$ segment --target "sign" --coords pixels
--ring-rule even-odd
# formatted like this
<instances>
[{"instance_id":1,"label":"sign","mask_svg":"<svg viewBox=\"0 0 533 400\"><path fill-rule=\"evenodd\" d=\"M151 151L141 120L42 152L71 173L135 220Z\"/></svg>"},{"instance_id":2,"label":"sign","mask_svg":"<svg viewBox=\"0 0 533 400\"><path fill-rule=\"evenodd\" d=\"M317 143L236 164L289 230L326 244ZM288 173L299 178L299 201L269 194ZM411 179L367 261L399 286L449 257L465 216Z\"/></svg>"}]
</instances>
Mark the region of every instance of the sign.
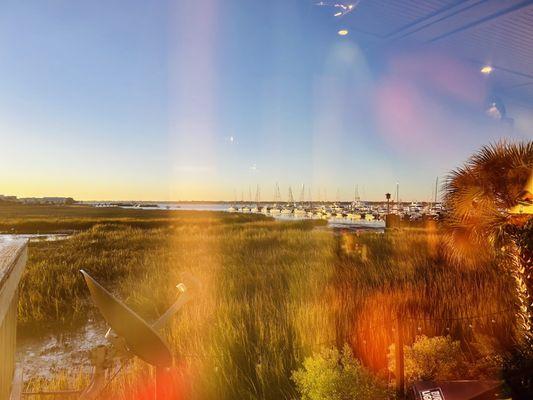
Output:
<instances>
[{"instance_id":1,"label":"sign","mask_svg":"<svg viewBox=\"0 0 533 400\"><path fill-rule=\"evenodd\" d=\"M433 389L428 389L419 391L420 400L445 400L444 396L441 389L439 388L431 388Z\"/></svg>"}]
</instances>

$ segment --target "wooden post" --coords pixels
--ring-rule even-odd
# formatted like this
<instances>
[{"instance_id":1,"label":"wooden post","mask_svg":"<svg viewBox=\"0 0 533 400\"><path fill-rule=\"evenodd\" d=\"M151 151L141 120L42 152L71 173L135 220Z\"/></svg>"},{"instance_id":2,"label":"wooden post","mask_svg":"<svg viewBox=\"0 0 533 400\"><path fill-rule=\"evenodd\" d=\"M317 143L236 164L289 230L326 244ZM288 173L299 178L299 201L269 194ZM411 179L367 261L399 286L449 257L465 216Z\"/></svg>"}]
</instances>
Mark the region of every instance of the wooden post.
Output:
<instances>
[{"instance_id":1,"label":"wooden post","mask_svg":"<svg viewBox=\"0 0 533 400\"><path fill-rule=\"evenodd\" d=\"M0 239L0 399L10 399L12 392L12 386L15 370L16 334L18 299L18 287L20 279L26 263L27 253L26 240L14 239L10 239L4 240Z\"/></svg>"},{"instance_id":2,"label":"wooden post","mask_svg":"<svg viewBox=\"0 0 533 400\"><path fill-rule=\"evenodd\" d=\"M400 321L401 320L397 319L396 332L395 357L395 370L396 390L398 398L400 399L404 398L405 393L404 372L404 348L403 333Z\"/></svg>"}]
</instances>

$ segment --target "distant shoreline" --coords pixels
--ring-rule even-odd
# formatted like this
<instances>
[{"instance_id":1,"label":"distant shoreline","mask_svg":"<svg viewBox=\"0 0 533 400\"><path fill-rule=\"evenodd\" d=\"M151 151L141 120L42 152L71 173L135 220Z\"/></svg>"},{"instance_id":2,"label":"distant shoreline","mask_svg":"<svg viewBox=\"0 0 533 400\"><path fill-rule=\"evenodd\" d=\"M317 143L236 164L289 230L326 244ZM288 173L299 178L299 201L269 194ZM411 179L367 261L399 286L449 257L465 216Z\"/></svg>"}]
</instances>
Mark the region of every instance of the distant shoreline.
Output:
<instances>
[{"instance_id":1,"label":"distant shoreline","mask_svg":"<svg viewBox=\"0 0 533 400\"><path fill-rule=\"evenodd\" d=\"M101 203L102 204L106 203L113 204L229 204L262 204L266 205L271 204L286 204L290 202L285 201L263 200L258 202L254 200L234 201L223 200L217 201L203 201L199 200L181 201L160 201L154 200L150 201L146 200L145 201L131 200L89 200L85 201L76 201L76 205L89 205ZM304 201L303 204L331 204L348 205L354 202L350 200L342 201L330 201ZM388 202L385 200L365 200L361 202L369 204L384 204ZM417 201L418 204L426 206L424 205L434 204L434 202L426 201ZM412 203L412 201L401 201L397 204L408 205ZM391 202L392 205L397 203Z\"/></svg>"}]
</instances>

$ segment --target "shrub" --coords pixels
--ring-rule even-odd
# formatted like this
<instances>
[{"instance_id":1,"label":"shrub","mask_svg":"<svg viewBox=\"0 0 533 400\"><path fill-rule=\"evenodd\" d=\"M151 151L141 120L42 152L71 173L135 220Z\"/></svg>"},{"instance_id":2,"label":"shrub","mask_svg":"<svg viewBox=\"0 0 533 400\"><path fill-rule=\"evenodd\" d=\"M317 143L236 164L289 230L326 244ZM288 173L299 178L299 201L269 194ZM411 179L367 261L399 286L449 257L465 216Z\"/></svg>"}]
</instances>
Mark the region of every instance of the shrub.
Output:
<instances>
[{"instance_id":1,"label":"shrub","mask_svg":"<svg viewBox=\"0 0 533 400\"><path fill-rule=\"evenodd\" d=\"M404 352L405 378L408 382L419 380L446 380L463 378L465 371L465 360L461 350L460 341L454 341L448 336L438 336L430 338L424 335L417 337L412 346L404 346ZM395 350L394 345L390 345L388 354L389 368L391 372L395 372Z\"/></svg>"},{"instance_id":2,"label":"shrub","mask_svg":"<svg viewBox=\"0 0 533 400\"><path fill-rule=\"evenodd\" d=\"M312 357L306 358L303 364L303 368L294 372L292 377L303 400L375 400L388 398L385 384L378 379L355 359L348 345L345 345L341 353L336 349L324 349Z\"/></svg>"}]
</instances>

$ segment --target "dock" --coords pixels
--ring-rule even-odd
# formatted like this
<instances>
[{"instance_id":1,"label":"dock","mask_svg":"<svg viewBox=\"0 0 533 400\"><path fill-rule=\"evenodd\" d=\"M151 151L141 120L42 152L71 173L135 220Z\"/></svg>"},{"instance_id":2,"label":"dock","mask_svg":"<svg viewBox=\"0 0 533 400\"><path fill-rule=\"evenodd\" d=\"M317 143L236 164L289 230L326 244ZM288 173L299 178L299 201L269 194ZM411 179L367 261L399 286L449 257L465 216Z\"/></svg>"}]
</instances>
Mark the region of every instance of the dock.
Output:
<instances>
[{"instance_id":1,"label":"dock","mask_svg":"<svg viewBox=\"0 0 533 400\"><path fill-rule=\"evenodd\" d=\"M27 240L23 239L10 239L0 239L0 399L8 399L12 400L19 399L22 389L22 378L20 372L15 370L15 362L18 310L19 285L27 260Z\"/></svg>"}]
</instances>

